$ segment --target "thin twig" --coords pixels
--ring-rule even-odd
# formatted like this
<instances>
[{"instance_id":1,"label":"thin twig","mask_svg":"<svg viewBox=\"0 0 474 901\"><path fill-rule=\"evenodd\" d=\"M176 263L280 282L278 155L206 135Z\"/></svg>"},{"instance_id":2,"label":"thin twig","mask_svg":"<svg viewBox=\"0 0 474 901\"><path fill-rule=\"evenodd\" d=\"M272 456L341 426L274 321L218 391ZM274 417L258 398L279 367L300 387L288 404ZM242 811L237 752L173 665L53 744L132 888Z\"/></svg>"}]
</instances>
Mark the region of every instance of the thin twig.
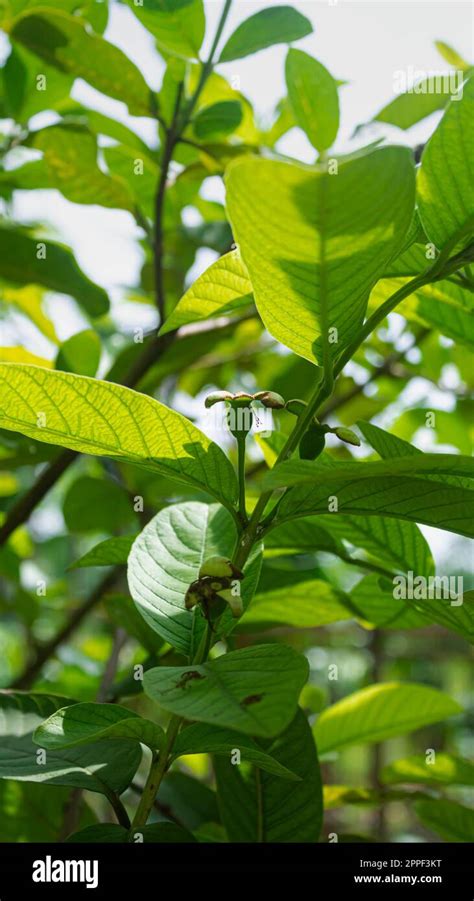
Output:
<instances>
[{"instance_id":1,"label":"thin twig","mask_svg":"<svg viewBox=\"0 0 474 901\"><path fill-rule=\"evenodd\" d=\"M72 613L64 626L47 642L37 647L35 659L26 669L23 674L14 681L11 687L15 689L28 689L34 681L49 658L53 656L59 647L66 642L81 623L86 615L94 608L108 589L113 587L123 573L122 566L116 566L96 586L85 601Z\"/></svg>"}]
</instances>

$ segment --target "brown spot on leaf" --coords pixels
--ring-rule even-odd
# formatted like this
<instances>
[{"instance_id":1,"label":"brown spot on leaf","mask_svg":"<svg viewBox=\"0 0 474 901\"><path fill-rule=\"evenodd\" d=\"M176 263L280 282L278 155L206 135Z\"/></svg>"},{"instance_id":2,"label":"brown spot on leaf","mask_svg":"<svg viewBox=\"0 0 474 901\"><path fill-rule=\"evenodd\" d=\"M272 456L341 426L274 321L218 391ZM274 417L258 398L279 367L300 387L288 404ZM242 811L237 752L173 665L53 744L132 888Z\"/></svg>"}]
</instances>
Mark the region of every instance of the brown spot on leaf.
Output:
<instances>
[{"instance_id":1,"label":"brown spot on leaf","mask_svg":"<svg viewBox=\"0 0 474 901\"><path fill-rule=\"evenodd\" d=\"M255 704L262 700L264 694L253 694L255 695L250 695L245 698L240 702L240 706L245 707Z\"/></svg>"},{"instance_id":2,"label":"brown spot on leaf","mask_svg":"<svg viewBox=\"0 0 474 901\"><path fill-rule=\"evenodd\" d=\"M195 670L187 671L188 672L183 673L176 685L177 688L185 688L189 681L203 679L206 677L204 675Z\"/></svg>"}]
</instances>

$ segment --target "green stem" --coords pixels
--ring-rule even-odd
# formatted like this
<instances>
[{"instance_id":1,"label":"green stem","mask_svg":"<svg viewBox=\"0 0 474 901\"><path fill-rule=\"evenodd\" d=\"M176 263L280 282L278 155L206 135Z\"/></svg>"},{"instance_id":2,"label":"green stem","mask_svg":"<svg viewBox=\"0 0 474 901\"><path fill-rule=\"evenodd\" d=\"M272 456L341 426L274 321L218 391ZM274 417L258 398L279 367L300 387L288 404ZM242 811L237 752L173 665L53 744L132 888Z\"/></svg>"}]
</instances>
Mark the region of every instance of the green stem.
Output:
<instances>
[{"instance_id":1,"label":"green stem","mask_svg":"<svg viewBox=\"0 0 474 901\"><path fill-rule=\"evenodd\" d=\"M293 430L287 439L277 458L275 465L289 458L297 447L308 426L324 401L330 396L332 388L332 378L327 385L325 380L316 387L315 392L297 421ZM261 495L250 518L247 527L239 538L234 554L233 561L237 568L242 569L261 530L261 518L274 491L270 490Z\"/></svg>"},{"instance_id":2,"label":"green stem","mask_svg":"<svg viewBox=\"0 0 474 901\"><path fill-rule=\"evenodd\" d=\"M169 756L183 719L175 714L170 720L166 733L165 743L158 755L154 754L146 782L132 824L132 829L139 829L146 825L149 816L155 802L155 798L167 769L169 760Z\"/></svg>"},{"instance_id":3,"label":"green stem","mask_svg":"<svg viewBox=\"0 0 474 901\"><path fill-rule=\"evenodd\" d=\"M111 790L106 792L106 796L112 807L116 815L118 823L126 829L130 829L130 820L127 812L122 802L117 794Z\"/></svg>"},{"instance_id":4,"label":"green stem","mask_svg":"<svg viewBox=\"0 0 474 901\"><path fill-rule=\"evenodd\" d=\"M238 474L239 496L239 513L243 524L247 523L248 521L246 510L245 477L245 465L246 439L245 435L240 437L236 438L237 443L238 461Z\"/></svg>"},{"instance_id":5,"label":"green stem","mask_svg":"<svg viewBox=\"0 0 474 901\"><path fill-rule=\"evenodd\" d=\"M184 718L174 715L170 720L166 732L165 744L158 754L154 753L148 775L132 825L132 829L138 829L146 824L163 778L168 768L170 755L176 738ZM206 623L206 628L195 656L192 663L199 664L205 661L208 655L212 638L211 627Z\"/></svg>"},{"instance_id":6,"label":"green stem","mask_svg":"<svg viewBox=\"0 0 474 901\"><path fill-rule=\"evenodd\" d=\"M195 108L207 80L213 68L215 54L232 4L232 0L225 0L224 6L222 11L208 59L203 64L196 89L184 112L184 124L180 130L181 135Z\"/></svg>"},{"instance_id":7,"label":"green stem","mask_svg":"<svg viewBox=\"0 0 474 901\"><path fill-rule=\"evenodd\" d=\"M348 362L352 359L356 352L365 340L386 317L400 302L420 288L443 279L459 269L463 262L465 256L469 259L472 254L472 248L468 247L459 254L445 262L444 266L440 269L440 257L430 269L416 277L404 285L392 295L369 317L356 337L339 358L334 369L335 377L339 374Z\"/></svg>"}]
</instances>

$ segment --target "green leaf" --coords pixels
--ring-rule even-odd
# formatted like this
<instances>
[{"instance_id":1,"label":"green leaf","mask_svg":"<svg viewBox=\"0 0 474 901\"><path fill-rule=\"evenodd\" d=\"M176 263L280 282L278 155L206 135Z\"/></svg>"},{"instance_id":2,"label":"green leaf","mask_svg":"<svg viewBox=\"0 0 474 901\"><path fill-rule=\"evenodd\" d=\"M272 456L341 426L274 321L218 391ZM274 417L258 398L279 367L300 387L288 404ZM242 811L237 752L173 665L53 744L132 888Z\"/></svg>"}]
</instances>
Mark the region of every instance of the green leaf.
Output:
<instances>
[{"instance_id":1,"label":"green leaf","mask_svg":"<svg viewBox=\"0 0 474 901\"><path fill-rule=\"evenodd\" d=\"M229 759L236 750L240 752L242 759L254 764L265 771L289 780L298 781L299 777L291 770L267 753L251 738L228 729L217 728L204 723L196 723L181 731L178 736L173 748L173 760L181 756L205 753L210 753Z\"/></svg>"},{"instance_id":2,"label":"green leaf","mask_svg":"<svg viewBox=\"0 0 474 901\"><path fill-rule=\"evenodd\" d=\"M112 791L122 793L132 780L141 760L141 750L137 742L118 740L109 742L105 745L101 743L93 743L83 747L64 750L47 751L43 763L38 746L31 739L34 732L44 719L69 702L64 698L47 695L0 691L0 778L77 787L107 795Z\"/></svg>"},{"instance_id":3,"label":"green leaf","mask_svg":"<svg viewBox=\"0 0 474 901\"><path fill-rule=\"evenodd\" d=\"M87 329L75 334L61 344L55 362L55 368L60 370L93 377L96 373L100 362L101 352L101 347L100 340L96 332L91 329Z\"/></svg>"},{"instance_id":4,"label":"green leaf","mask_svg":"<svg viewBox=\"0 0 474 901\"><path fill-rule=\"evenodd\" d=\"M35 325L38 330L54 344L60 344L53 324L49 318L45 313L43 308L44 292L41 288L35 285L28 285L25 287L15 287L6 285L0 287L0 300L7 304L11 305L17 309ZM12 362L35 362L32 360L22 359L20 360L12 360ZM48 362L47 368L52 367L52 363ZM35 246L34 252L36 255L38 245ZM1 360L10 361L7 356ZM2 239L1 229L0 231L0 244Z\"/></svg>"},{"instance_id":5,"label":"green leaf","mask_svg":"<svg viewBox=\"0 0 474 901\"><path fill-rule=\"evenodd\" d=\"M201 140L208 140L220 136L232 134L239 126L242 120L242 107L239 101L229 100L218 102L209 106L201 108L193 120L193 127L196 137Z\"/></svg>"},{"instance_id":6,"label":"green leaf","mask_svg":"<svg viewBox=\"0 0 474 901\"><path fill-rule=\"evenodd\" d=\"M165 737L161 727L128 709L115 704L95 703L80 703L67 706L56 711L37 728L33 736L34 742L44 748L54 750L87 744L104 740L123 739L145 744L153 751L162 747Z\"/></svg>"},{"instance_id":7,"label":"green leaf","mask_svg":"<svg viewBox=\"0 0 474 901\"><path fill-rule=\"evenodd\" d=\"M461 706L446 694L430 687L414 683L387 682L370 686L348 696L323 711L313 728L320 754L340 749L351 745L379 742L396 735L404 734L461 712Z\"/></svg>"},{"instance_id":8,"label":"green leaf","mask_svg":"<svg viewBox=\"0 0 474 901\"><path fill-rule=\"evenodd\" d=\"M163 648L164 643L160 636L153 630L149 627L137 610L131 598L127 595L113 594L106 597L104 603L108 615L112 622L120 628L124 629L128 636L134 638L148 651L150 655L154 655Z\"/></svg>"},{"instance_id":9,"label":"green leaf","mask_svg":"<svg viewBox=\"0 0 474 901\"><path fill-rule=\"evenodd\" d=\"M12 45L11 51L3 70L5 93L6 113L22 123L26 123L30 118L46 109L51 110L59 108L64 100L69 96L74 80L71 76L63 74L53 67L49 66L22 47ZM42 89L38 91L38 84Z\"/></svg>"},{"instance_id":10,"label":"green leaf","mask_svg":"<svg viewBox=\"0 0 474 901\"><path fill-rule=\"evenodd\" d=\"M295 628L313 628L333 622L352 618L353 614L344 606L343 594L321 579L311 578L309 573L288 572L274 568L266 567L263 571L257 592L250 606L239 622L239 630L253 631L284 626Z\"/></svg>"},{"instance_id":11,"label":"green leaf","mask_svg":"<svg viewBox=\"0 0 474 901\"><path fill-rule=\"evenodd\" d=\"M128 842L128 830L117 824L107 823L92 825L72 834L65 839L66 843L86 843L90 844L99 843L103 844L114 843L124 843Z\"/></svg>"},{"instance_id":12,"label":"green leaf","mask_svg":"<svg viewBox=\"0 0 474 901\"><path fill-rule=\"evenodd\" d=\"M104 174L97 164L97 143L95 135L82 126L67 124L50 126L36 133L32 141L33 148L43 151L43 158L49 178L49 186L56 188L71 202L82 204L96 204L109 208L133 211L134 207L133 197L123 181L113 176Z\"/></svg>"},{"instance_id":13,"label":"green leaf","mask_svg":"<svg viewBox=\"0 0 474 901\"><path fill-rule=\"evenodd\" d=\"M452 801L444 799L417 801L414 806L415 811L424 826L448 841L471 843L474 839L474 810Z\"/></svg>"},{"instance_id":14,"label":"green leaf","mask_svg":"<svg viewBox=\"0 0 474 901\"><path fill-rule=\"evenodd\" d=\"M426 524L468 536L474 535L474 524L468 512L472 503L472 490L438 481L438 475L468 475L473 472L473 461L468 457L444 454L424 454L385 461L350 463L339 463L329 469L318 462L294 461L280 464L266 475L264 482L269 489L288 485L299 485L280 502L279 515L282 519L329 512L329 498L337 498L337 514L382 515Z\"/></svg>"},{"instance_id":15,"label":"green leaf","mask_svg":"<svg viewBox=\"0 0 474 901\"><path fill-rule=\"evenodd\" d=\"M394 598L394 584L387 581L384 591L385 580L374 574L371 574L357 583L350 593L350 599L355 609L359 611L360 618L379 628L388 629L408 629L425 627L431 623L430 617L418 611L412 602Z\"/></svg>"},{"instance_id":16,"label":"green leaf","mask_svg":"<svg viewBox=\"0 0 474 901\"><path fill-rule=\"evenodd\" d=\"M38 367L18 364L0 364L0 378L3 382L0 412L0 427L19 432L35 439L90 454L107 456L137 465L179 481L191 484L218 497L231 507L237 495L236 477L230 463L221 450L184 417L151 398L116 384L60 372L52 372ZM38 425L39 412L45 414L40 420L45 425Z\"/></svg>"},{"instance_id":17,"label":"green leaf","mask_svg":"<svg viewBox=\"0 0 474 901\"><path fill-rule=\"evenodd\" d=\"M186 59L197 59L204 36L205 30L205 19L204 8L202 0L147 0L142 4L137 4L132 0L126 0L127 4L144 26L149 30L156 40L158 48Z\"/></svg>"},{"instance_id":18,"label":"green leaf","mask_svg":"<svg viewBox=\"0 0 474 901\"><path fill-rule=\"evenodd\" d=\"M67 294L75 298L90 316L97 317L107 312L109 304L106 292L87 278L78 265L72 253L67 247L39 238L32 237L18 230L4 228L0 228L0 276L10 281L23 285L41 285L50 290Z\"/></svg>"},{"instance_id":19,"label":"green leaf","mask_svg":"<svg viewBox=\"0 0 474 901\"><path fill-rule=\"evenodd\" d=\"M259 11L242 22L228 40L221 52L219 62L226 62L244 57L276 44L293 42L302 38L311 33L313 29L310 21L295 9L289 6L276 6Z\"/></svg>"},{"instance_id":20,"label":"green leaf","mask_svg":"<svg viewBox=\"0 0 474 901\"><path fill-rule=\"evenodd\" d=\"M267 328L275 338L301 356L313 362L321 361L320 335L332 352L339 352L352 340L364 317L370 292L388 262L401 247L412 217L414 202L414 170L410 150L399 147L383 147L356 159L338 161L338 176L322 170L269 160L246 158L233 162L227 170L227 206L234 234L252 282L257 308ZM334 335L329 329L337 329L337 343L328 340Z\"/></svg>"},{"instance_id":21,"label":"green leaf","mask_svg":"<svg viewBox=\"0 0 474 901\"><path fill-rule=\"evenodd\" d=\"M463 71L470 69L470 64L463 59L460 54L449 45L442 41L435 41L435 45L438 51L445 60L452 66Z\"/></svg>"},{"instance_id":22,"label":"green leaf","mask_svg":"<svg viewBox=\"0 0 474 901\"><path fill-rule=\"evenodd\" d=\"M339 104L337 84L329 72L320 62L301 50L289 49L286 61L286 80L289 98L296 122L305 132L312 145L321 153L331 147L336 138L339 126Z\"/></svg>"},{"instance_id":23,"label":"green leaf","mask_svg":"<svg viewBox=\"0 0 474 901\"><path fill-rule=\"evenodd\" d=\"M417 525L401 521L395 524L389 522L386 532L390 531L390 526L398 532L395 542L387 541L388 546L396 547L401 553L403 560L397 560L397 566L403 570L413 565L418 573L428 575L434 571L434 562L427 542ZM383 430L369 423L359 420L357 424L364 437L379 455L383 459L392 459L422 453L418 449Z\"/></svg>"},{"instance_id":24,"label":"green leaf","mask_svg":"<svg viewBox=\"0 0 474 901\"><path fill-rule=\"evenodd\" d=\"M346 553L343 543L320 526L316 517L309 518L292 522L279 524L269 532L265 539L265 548L289 549L304 552L308 551L313 552L322 551L340 556Z\"/></svg>"},{"instance_id":25,"label":"green leaf","mask_svg":"<svg viewBox=\"0 0 474 901\"><path fill-rule=\"evenodd\" d=\"M197 279L181 299L160 330L161 335L174 330L189 323L203 321L223 315L231 314L252 303L252 286L247 272L238 251L232 251L218 259Z\"/></svg>"},{"instance_id":26,"label":"green leaf","mask_svg":"<svg viewBox=\"0 0 474 901\"><path fill-rule=\"evenodd\" d=\"M433 761L429 761L426 755L415 755L394 761L383 768L380 774L381 781L386 784L411 783L431 784L460 785L474 786L474 764L469 761L449 754L436 752Z\"/></svg>"},{"instance_id":27,"label":"green leaf","mask_svg":"<svg viewBox=\"0 0 474 901\"><path fill-rule=\"evenodd\" d=\"M192 833L175 823L162 822L128 830L122 826L114 824L101 824L88 827L69 836L65 841L72 843L171 843L191 843L196 841Z\"/></svg>"},{"instance_id":28,"label":"green leaf","mask_svg":"<svg viewBox=\"0 0 474 901\"><path fill-rule=\"evenodd\" d=\"M470 347L474 347L474 331L473 314L474 304L472 292L445 279L435 283L426 285L416 290L400 304L397 311L410 320L433 327L446 336ZM370 307L375 309L397 290L407 283L407 278L386 278L377 283L370 297Z\"/></svg>"},{"instance_id":29,"label":"green leaf","mask_svg":"<svg viewBox=\"0 0 474 901\"><path fill-rule=\"evenodd\" d=\"M141 211L150 218L154 218L154 200L160 173L159 167L150 158L146 153L135 147L120 144L115 146L103 148L103 153L109 170L117 177L128 186L128 192L131 202L135 200Z\"/></svg>"},{"instance_id":30,"label":"green leaf","mask_svg":"<svg viewBox=\"0 0 474 901\"><path fill-rule=\"evenodd\" d=\"M298 710L296 715L284 732L270 743L266 743L266 751L281 764L294 769L301 781L296 783L265 772L256 775L255 769L248 775L243 774L240 767L218 758L215 762L219 810L231 842L317 842L322 824L322 797L321 778L315 744L307 721L302 711Z\"/></svg>"},{"instance_id":31,"label":"green leaf","mask_svg":"<svg viewBox=\"0 0 474 901\"><path fill-rule=\"evenodd\" d=\"M464 244L468 243L474 229L474 191L472 187L474 176L474 143L469 138L472 120L474 116L474 78L470 78L463 86L449 105L443 118L425 148L417 183L419 213L425 233L438 249L452 247L462 238Z\"/></svg>"},{"instance_id":32,"label":"green leaf","mask_svg":"<svg viewBox=\"0 0 474 901\"><path fill-rule=\"evenodd\" d=\"M63 513L67 527L71 532L98 531L114 531L119 523L124 525L130 522L136 522L131 500L124 487L110 479L82 476L72 483L63 501Z\"/></svg>"},{"instance_id":33,"label":"green leaf","mask_svg":"<svg viewBox=\"0 0 474 901\"><path fill-rule=\"evenodd\" d=\"M435 112L444 109L449 101L449 94L431 91L429 79L422 79L417 85L417 92L403 93L399 94L376 114L372 121L392 125L404 130L408 130L415 124Z\"/></svg>"},{"instance_id":34,"label":"green leaf","mask_svg":"<svg viewBox=\"0 0 474 901\"><path fill-rule=\"evenodd\" d=\"M65 810L70 796L70 789L35 783L23 783L0 778L0 842L39 842L57 842L62 830ZM88 807L83 804L80 816L80 827L95 828L87 825L95 819Z\"/></svg>"},{"instance_id":35,"label":"green leaf","mask_svg":"<svg viewBox=\"0 0 474 901\"><path fill-rule=\"evenodd\" d=\"M282 731L294 716L300 691L308 676L308 664L304 658L288 647L281 645L257 645L232 652L204 664L185 667L160 667L147 671L144 676L143 685L145 693L165 709L186 718L230 728L255 736L271 737Z\"/></svg>"},{"instance_id":36,"label":"green leaf","mask_svg":"<svg viewBox=\"0 0 474 901\"><path fill-rule=\"evenodd\" d=\"M49 64L66 74L83 79L97 90L115 99L126 103L131 115L142 116L151 116L150 90L139 70L119 48L87 30L84 23L77 17L61 11L40 8L23 14L16 19L10 32L10 37Z\"/></svg>"},{"instance_id":37,"label":"green leaf","mask_svg":"<svg viewBox=\"0 0 474 901\"><path fill-rule=\"evenodd\" d=\"M119 565L121 564L126 565L131 548L137 535L130 536L122 536L105 539L97 544L70 567L71 569L98 566Z\"/></svg>"},{"instance_id":38,"label":"green leaf","mask_svg":"<svg viewBox=\"0 0 474 901\"><path fill-rule=\"evenodd\" d=\"M225 556L231 558L237 538L234 522L227 511L218 505L210 505L194 502L187 502L163 508L148 524L135 541L130 554L128 568L128 579L130 591L139 611L149 626L184 655L193 656L206 625L204 618L198 613L185 608L185 592L198 577L201 564L210 556ZM248 605L255 590L260 568L260 553L247 566L241 586L244 608ZM236 624L231 615L223 614L219 624L219 634L225 634Z\"/></svg>"},{"instance_id":39,"label":"green leaf","mask_svg":"<svg viewBox=\"0 0 474 901\"><path fill-rule=\"evenodd\" d=\"M166 774L160 786L157 797L159 804L166 809L187 829L194 830L203 824L219 822L215 792L205 783L182 772L175 770Z\"/></svg>"}]
</instances>

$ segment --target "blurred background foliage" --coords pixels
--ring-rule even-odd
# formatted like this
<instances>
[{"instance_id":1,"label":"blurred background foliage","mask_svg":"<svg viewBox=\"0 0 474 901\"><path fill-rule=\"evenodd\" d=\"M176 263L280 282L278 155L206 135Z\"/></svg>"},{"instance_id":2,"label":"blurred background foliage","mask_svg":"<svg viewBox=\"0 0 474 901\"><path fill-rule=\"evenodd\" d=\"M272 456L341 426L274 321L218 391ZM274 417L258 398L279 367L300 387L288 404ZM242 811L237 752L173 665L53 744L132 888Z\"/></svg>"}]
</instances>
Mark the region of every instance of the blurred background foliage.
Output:
<instances>
[{"instance_id":1,"label":"blurred background foliage","mask_svg":"<svg viewBox=\"0 0 474 901\"><path fill-rule=\"evenodd\" d=\"M149 344L151 362L134 386L183 412L235 453L228 436L217 433L204 410L204 396L214 389L255 391L269 389L288 397L307 398L314 383L314 366L289 353L264 331L251 300L235 315L184 329L156 354L157 311L152 225L164 140L163 124L171 122L178 85L184 77L190 95L200 70L189 48L167 48L139 8L100 0L5 0L0 5L4 63L1 82L0 265L1 358L120 381ZM77 457L0 549L0 687L32 687L85 701L100 697L111 656L119 649L117 671L106 685L107 699L125 698L146 716L157 716L130 676L134 663L183 662L140 620L127 593L125 567L74 566L100 542L114 536L132 536L164 505L184 499L207 500L195 491L119 462ZM312 674L301 701L312 721L325 706L375 681L403 680L435 686L457 698L468 714L371 746L350 747L321 761L327 790L323 842L332 833L397 841L433 839L435 833L409 800L383 785L381 775L387 763L435 748L464 758L468 753L472 676L466 641L438 625L382 629L352 618L316 628L261 624L236 630L231 646L282 639L307 656ZM373 334L341 377L326 410L329 424L353 426L359 419L370 420L424 449L470 453L472 446L472 327L455 301L417 296ZM225 213L222 179L227 161L240 154L278 152L307 158L308 148L285 99L272 95L272 56L269 63L260 55L260 77L268 82L274 113L262 115L237 87L241 61L225 64L209 79L171 165L163 212L163 313L166 317L198 274L233 245ZM208 824L203 834L218 838L220 829L210 760L204 755L180 760L167 776L159 793L156 818L164 815L192 829ZM0 810L15 817L15 835L9 817L0 817L1 840L53 839L58 833L67 789L0 781ZM0 434L0 515L5 521L45 471L58 463L58 449L6 431ZM371 574L324 551L294 555L270 549L265 569L273 585L301 576L327 577L346 591ZM432 132L441 112L424 115L419 97L412 95L409 130L397 111L381 115L340 149L346 151L387 135L413 147ZM425 528L440 573L471 578L467 540ZM34 37L38 14L54 25L57 16L70 14L71 48L56 68L53 46L37 52ZM265 467L262 440L252 442L248 470L251 490L257 495ZM63 222L68 219L86 234L90 225L96 249L76 241L75 256L64 245ZM61 244L48 255L51 269L31 269L30 241ZM333 49L326 62L336 77L351 77L351 61ZM126 46L128 26L133 39L130 49L135 65L99 37L119 34ZM89 794L81 826L105 814L101 797ZM468 804L472 787L437 784L447 798ZM152 91L140 67L140 53L157 58ZM299 3L300 10L317 28L319 3ZM236 3L235 24L256 10L255 3ZM332 454L349 459L352 451L334 442ZM357 556L374 564L376 557L360 543ZM284 433L290 424L283 414L273 424ZM53 645L42 666L33 666L48 644ZM47 91L35 89L40 74L47 75ZM144 163L142 175L132 169L138 158ZM436 330L438 311L445 314L441 331ZM20 817L26 805L39 816ZM212 20L217 4L209 3L207 13ZM356 456L371 455L365 443ZM187 35L196 38L197 18ZM336 664L337 680L327 675ZM54 643L63 629L65 641ZM379 795L391 791L383 805Z\"/></svg>"}]
</instances>

